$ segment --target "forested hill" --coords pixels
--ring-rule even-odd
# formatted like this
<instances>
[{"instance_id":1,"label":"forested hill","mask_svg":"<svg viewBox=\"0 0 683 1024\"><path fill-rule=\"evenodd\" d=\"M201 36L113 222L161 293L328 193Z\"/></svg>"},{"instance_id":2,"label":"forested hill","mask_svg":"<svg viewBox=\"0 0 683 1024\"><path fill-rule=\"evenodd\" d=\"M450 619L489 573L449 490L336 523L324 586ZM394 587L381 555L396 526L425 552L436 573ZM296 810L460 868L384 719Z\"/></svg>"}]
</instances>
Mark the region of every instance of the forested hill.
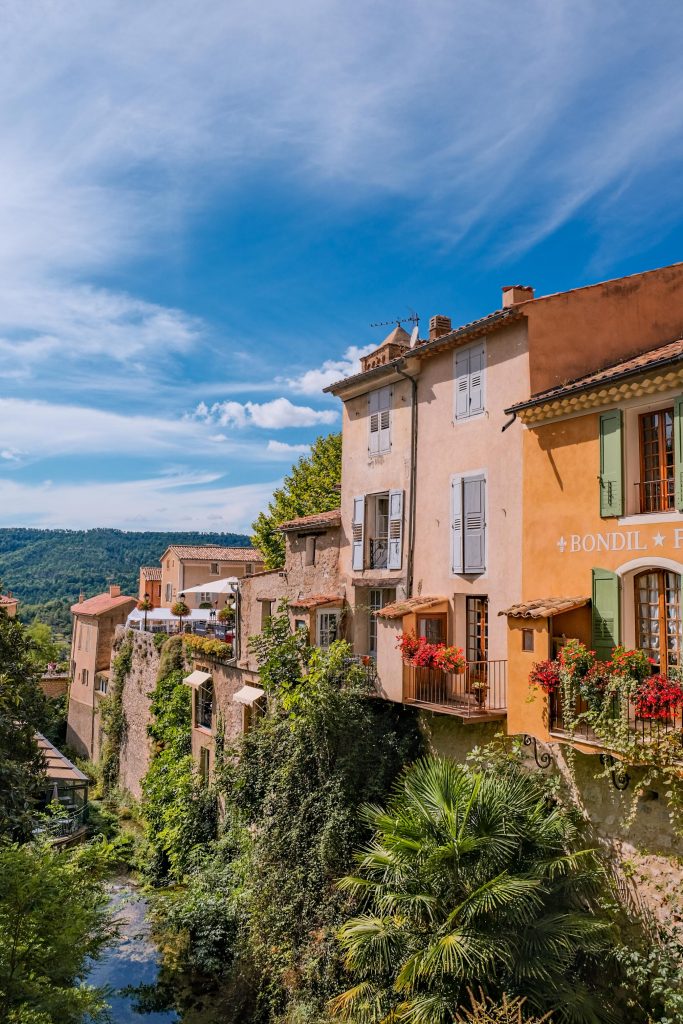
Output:
<instances>
[{"instance_id":1,"label":"forested hill","mask_svg":"<svg viewBox=\"0 0 683 1024\"><path fill-rule=\"evenodd\" d=\"M0 580L5 590L10 589L21 601L20 612L25 621L38 617L61 630L69 629L69 605L78 598L80 590L89 596L102 591L112 582L120 585L123 593L137 594L139 566L144 565L158 565L160 556L170 543L193 544L249 545L249 538L241 534L188 532L130 532L111 529L65 530L22 528L0 528Z\"/></svg>"}]
</instances>

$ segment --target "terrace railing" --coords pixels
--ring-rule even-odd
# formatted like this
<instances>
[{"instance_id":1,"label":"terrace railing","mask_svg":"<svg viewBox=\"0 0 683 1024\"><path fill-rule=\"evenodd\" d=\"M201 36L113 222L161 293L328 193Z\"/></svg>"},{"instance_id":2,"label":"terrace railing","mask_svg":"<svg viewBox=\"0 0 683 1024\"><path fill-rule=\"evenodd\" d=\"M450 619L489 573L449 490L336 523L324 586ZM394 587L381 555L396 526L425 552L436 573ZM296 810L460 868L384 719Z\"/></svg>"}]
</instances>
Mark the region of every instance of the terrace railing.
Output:
<instances>
[{"instance_id":1,"label":"terrace railing","mask_svg":"<svg viewBox=\"0 0 683 1024\"><path fill-rule=\"evenodd\" d=\"M439 669L425 668L403 663L403 699L405 703L422 705L465 718L480 718L489 715L501 716L507 711L507 660L486 660L467 663L462 673L448 673Z\"/></svg>"},{"instance_id":2,"label":"terrace railing","mask_svg":"<svg viewBox=\"0 0 683 1024\"><path fill-rule=\"evenodd\" d=\"M683 714L680 708L664 719L646 719L638 716L633 702L626 703L616 695L611 698L611 715L615 720L623 715L627 715L629 728L635 740L644 744L653 744L671 734L677 734L681 741L683 758ZM549 730L552 734L564 737L570 735L565 723L560 693L552 693L549 699ZM573 738L591 745L604 746L603 742L586 720L580 720L573 730ZM588 711L588 703L579 695L576 700L575 717Z\"/></svg>"},{"instance_id":3,"label":"terrace railing","mask_svg":"<svg viewBox=\"0 0 683 1024\"><path fill-rule=\"evenodd\" d=\"M638 482L634 485L638 488L639 500L639 507L641 514L672 510L675 508L674 480L673 474L667 478Z\"/></svg>"}]
</instances>

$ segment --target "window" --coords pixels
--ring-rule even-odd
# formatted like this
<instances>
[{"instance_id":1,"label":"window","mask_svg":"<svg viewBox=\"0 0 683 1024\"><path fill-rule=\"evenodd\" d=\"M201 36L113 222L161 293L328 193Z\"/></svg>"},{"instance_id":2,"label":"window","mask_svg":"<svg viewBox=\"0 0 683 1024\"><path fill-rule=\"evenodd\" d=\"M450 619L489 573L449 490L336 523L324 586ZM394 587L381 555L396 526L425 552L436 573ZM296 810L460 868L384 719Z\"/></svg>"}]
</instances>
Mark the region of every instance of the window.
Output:
<instances>
[{"instance_id":1,"label":"window","mask_svg":"<svg viewBox=\"0 0 683 1024\"><path fill-rule=\"evenodd\" d=\"M369 591L368 612L368 652L372 657L376 657L377 653L377 620L376 616L378 611L395 600L395 589L372 589Z\"/></svg>"},{"instance_id":2,"label":"window","mask_svg":"<svg viewBox=\"0 0 683 1024\"><path fill-rule=\"evenodd\" d=\"M248 577L249 576L253 575L253 570L254 568L252 563L246 563L245 568L245 573Z\"/></svg>"},{"instance_id":3,"label":"window","mask_svg":"<svg viewBox=\"0 0 683 1024\"><path fill-rule=\"evenodd\" d=\"M354 501L352 528L352 569L361 570L367 567L374 569L401 569L402 565L403 495L403 490L395 490L387 492L356 497Z\"/></svg>"},{"instance_id":4,"label":"window","mask_svg":"<svg viewBox=\"0 0 683 1024\"><path fill-rule=\"evenodd\" d=\"M484 473L471 476L454 478L452 482L452 567L454 573L483 573L486 569L486 479Z\"/></svg>"},{"instance_id":5,"label":"window","mask_svg":"<svg viewBox=\"0 0 683 1024\"><path fill-rule=\"evenodd\" d=\"M165 600L170 602L173 597L173 588L171 583L167 583L165 586Z\"/></svg>"},{"instance_id":6,"label":"window","mask_svg":"<svg viewBox=\"0 0 683 1024\"><path fill-rule=\"evenodd\" d=\"M213 685L210 679L195 689L195 727L210 730L212 726L213 698Z\"/></svg>"},{"instance_id":7,"label":"window","mask_svg":"<svg viewBox=\"0 0 683 1024\"><path fill-rule=\"evenodd\" d=\"M419 616L417 622L417 636L425 638L428 642L437 644L446 642L447 624L447 617L446 613L435 613Z\"/></svg>"},{"instance_id":8,"label":"window","mask_svg":"<svg viewBox=\"0 0 683 1024\"><path fill-rule=\"evenodd\" d=\"M487 659L488 653L488 599L484 597L467 597L466 602L466 657L469 662L483 661Z\"/></svg>"},{"instance_id":9,"label":"window","mask_svg":"<svg viewBox=\"0 0 683 1024\"><path fill-rule=\"evenodd\" d=\"M307 625L304 619L294 619L294 628L295 632L302 630L307 630Z\"/></svg>"},{"instance_id":10,"label":"window","mask_svg":"<svg viewBox=\"0 0 683 1024\"><path fill-rule=\"evenodd\" d=\"M107 694L108 690L108 678L106 675L98 674L95 678L95 687L96 691L102 694Z\"/></svg>"},{"instance_id":11,"label":"window","mask_svg":"<svg viewBox=\"0 0 683 1024\"><path fill-rule=\"evenodd\" d=\"M674 409L672 407L639 416L640 478L640 511L644 513L674 509L675 505L674 486L675 457L674 450Z\"/></svg>"},{"instance_id":12,"label":"window","mask_svg":"<svg viewBox=\"0 0 683 1024\"><path fill-rule=\"evenodd\" d=\"M522 650L526 652L534 652L534 630L529 628L524 628L522 631Z\"/></svg>"},{"instance_id":13,"label":"window","mask_svg":"<svg viewBox=\"0 0 683 1024\"><path fill-rule=\"evenodd\" d=\"M210 751L208 747L203 746L200 748L199 765L199 773L202 780L205 784L209 782L210 764Z\"/></svg>"},{"instance_id":14,"label":"window","mask_svg":"<svg viewBox=\"0 0 683 1024\"><path fill-rule=\"evenodd\" d=\"M210 563L210 575L219 575L219 564L217 563Z\"/></svg>"},{"instance_id":15,"label":"window","mask_svg":"<svg viewBox=\"0 0 683 1024\"><path fill-rule=\"evenodd\" d=\"M78 634L77 647L80 651L82 647L83 633L83 624L79 622L78 629Z\"/></svg>"},{"instance_id":16,"label":"window","mask_svg":"<svg viewBox=\"0 0 683 1024\"><path fill-rule=\"evenodd\" d=\"M328 648L339 636L339 622L340 614L338 609L333 611L319 611L317 619L318 633L318 646L324 649Z\"/></svg>"},{"instance_id":17,"label":"window","mask_svg":"<svg viewBox=\"0 0 683 1024\"><path fill-rule=\"evenodd\" d=\"M385 387L368 393L369 431L368 451L371 456L388 453L391 448L391 413L392 387Z\"/></svg>"},{"instance_id":18,"label":"window","mask_svg":"<svg viewBox=\"0 0 683 1024\"><path fill-rule=\"evenodd\" d=\"M83 668L81 672L81 679L82 685L87 687L89 684L89 669Z\"/></svg>"},{"instance_id":19,"label":"window","mask_svg":"<svg viewBox=\"0 0 683 1024\"><path fill-rule=\"evenodd\" d=\"M315 535L310 535L305 537L305 566L315 565L317 536Z\"/></svg>"},{"instance_id":20,"label":"window","mask_svg":"<svg viewBox=\"0 0 683 1024\"><path fill-rule=\"evenodd\" d=\"M636 632L638 645L654 662L653 671L664 673L681 666L681 583L679 574L662 570L652 570L639 574L635 579Z\"/></svg>"},{"instance_id":21,"label":"window","mask_svg":"<svg viewBox=\"0 0 683 1024\"><path fill-rule=\"evenodd\" d=\"M455 380L455 419L460 420L484 413L485 363L485 345L478 344L456 351L454 360L455 364L454 372Z\"/></svg>"},{"instance_id":22,"label":"window","mask_svg":"<svg viewBox=\"0 0 683 1024\"><path fill-rule=\"evenodd\" d=\"M259 602L261 605L261 630L265 629L272 616L272 606L273 602L269 600Z\"/></svg>"}]
</instances>

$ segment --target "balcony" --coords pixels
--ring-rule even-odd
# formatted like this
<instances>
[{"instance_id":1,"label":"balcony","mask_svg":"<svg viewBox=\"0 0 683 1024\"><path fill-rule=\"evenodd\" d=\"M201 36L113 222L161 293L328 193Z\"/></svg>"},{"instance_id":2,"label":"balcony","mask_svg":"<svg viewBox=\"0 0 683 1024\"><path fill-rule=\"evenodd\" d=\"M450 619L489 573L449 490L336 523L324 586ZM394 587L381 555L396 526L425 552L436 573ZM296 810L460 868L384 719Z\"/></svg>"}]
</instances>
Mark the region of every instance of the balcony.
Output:
<instances>
[{"instance_id":1,"label":"balcony","mask_svg":"<svg viewBox=\"0 0 683 1024\"><path fill-rule=\"evenodd\" d=\"M628 714L628 725L635 741L644 745L655 744L669 735L677 734L683 747L683 712L679 708L667 719L645 719L637 716L632 701L625 707L616 695L612 699L611 717L616 721L623 714ZM549 730L552 735L569 739L569 733L564 724L561 699L559 693L552 693L549 698ZM603 747L604 743L586 721L579 721L573 731L573 738L588 745ZM577 696L576 715L588 712L588 703L582 698ZM680 755L683 759L683 748Z\"/></svg>"},{"instance_id":2,"label":"balcony","mask_svg":"<svg viewBox=\"0 0 683 1024\"><path fill-rule=\"evenodd\" d=\"M459 717L470 722L478 722L505 717L507 710L507 660L487 661L467 662L465 670L460 673L447 673L439 669L418 667L403 662L403 702Z\"/></svg>"},{"instance_id":3,"label":"balcony","mask_svg":"<svg viewBox=\"0 0 683 1024\"><path fill-rule=\"evenodd\" d=\"M369 539L369 568L374 569L383 569L387 568L388 554L388 542L387 538Z\"/></svg>"},{"instance_id":4,"label":"balcony","mask_svg":"<svg viewBox=\"0 0 683 1024\"><path fill-rule=\"evenodd\" d=\"M665 478L635 483L638 490L639 500L638 505L641 514L675 510L674 479L673 473Z\"/></svg>"}]
</instances>

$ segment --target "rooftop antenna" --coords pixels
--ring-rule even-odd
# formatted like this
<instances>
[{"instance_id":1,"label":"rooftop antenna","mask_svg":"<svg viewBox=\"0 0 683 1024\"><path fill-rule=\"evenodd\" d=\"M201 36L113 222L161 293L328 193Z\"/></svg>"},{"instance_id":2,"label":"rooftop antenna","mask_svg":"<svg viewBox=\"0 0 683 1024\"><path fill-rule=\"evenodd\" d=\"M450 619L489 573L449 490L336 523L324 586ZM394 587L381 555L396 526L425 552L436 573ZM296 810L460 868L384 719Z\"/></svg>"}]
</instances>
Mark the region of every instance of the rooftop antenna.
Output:
<instances>
[{"instance_id":1,"label":"rooftop antenna","mask_svg":"<svg viewBox=\"0 0 683 1024\"><path fill-rule=\"evenodd\" d=\"M404 323L414 323L414 330L418 329L419 321L419 316L414 310L410 309L409 311L409 315L403 318L397 318L387 321L372 323L368 326L373 327L393 326L392 325L400 326Z\"/></svg>"}]
</instances>

